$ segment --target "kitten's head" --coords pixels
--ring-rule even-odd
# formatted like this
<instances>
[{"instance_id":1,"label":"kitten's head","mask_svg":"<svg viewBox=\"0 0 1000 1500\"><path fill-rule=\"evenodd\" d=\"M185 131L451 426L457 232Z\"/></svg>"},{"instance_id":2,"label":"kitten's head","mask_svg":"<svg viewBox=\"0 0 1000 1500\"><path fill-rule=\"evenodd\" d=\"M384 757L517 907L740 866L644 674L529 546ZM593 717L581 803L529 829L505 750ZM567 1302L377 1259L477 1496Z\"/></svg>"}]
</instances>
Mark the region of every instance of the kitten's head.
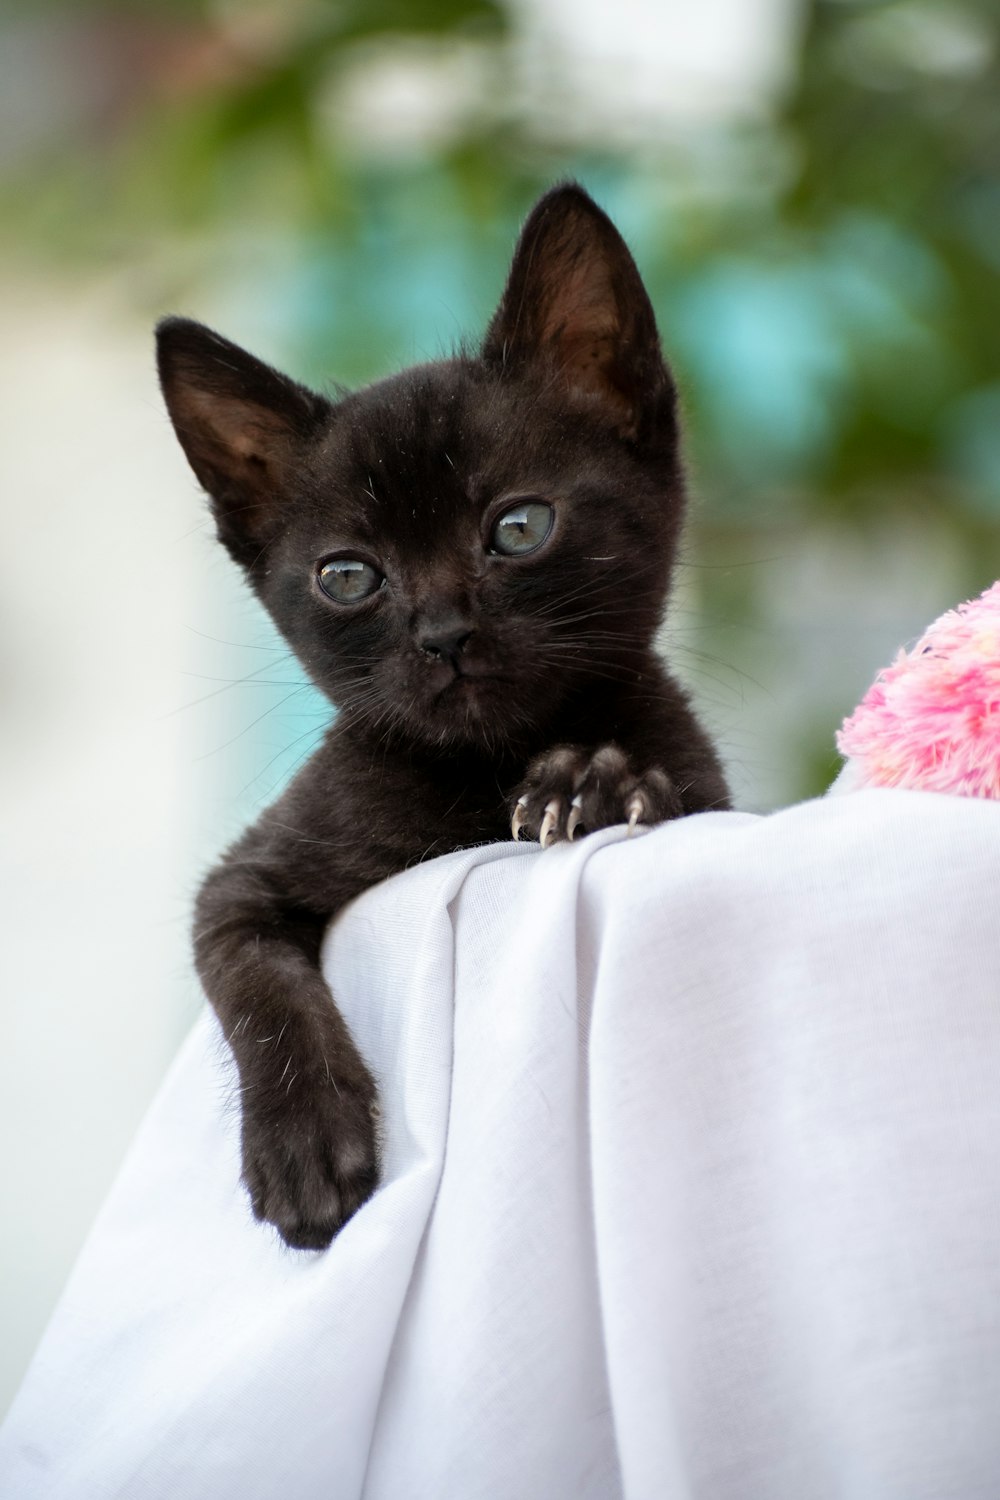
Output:
<instances>
[{"instance_id":1,"label":"kitten's head","mask_svg":"<svg viewBox=\"0 0 1000 1500\"><path fill-rule=\"evenodd\" d=\"M211 503L219 535L316 682L343 711L379 731L392 729L426 745L497 748L528 745L552 726L570 699L605 693L639 668L661 618L683 501L673 383L662 358L652 309L632 258L614 226L579 187L556 187L536 204L520 236L504 295L479 352L411 369L335 402L312 393L195 322L168 318L158 328L159 367L166 402L181 444Z\"/></svg>"}]
</instances>

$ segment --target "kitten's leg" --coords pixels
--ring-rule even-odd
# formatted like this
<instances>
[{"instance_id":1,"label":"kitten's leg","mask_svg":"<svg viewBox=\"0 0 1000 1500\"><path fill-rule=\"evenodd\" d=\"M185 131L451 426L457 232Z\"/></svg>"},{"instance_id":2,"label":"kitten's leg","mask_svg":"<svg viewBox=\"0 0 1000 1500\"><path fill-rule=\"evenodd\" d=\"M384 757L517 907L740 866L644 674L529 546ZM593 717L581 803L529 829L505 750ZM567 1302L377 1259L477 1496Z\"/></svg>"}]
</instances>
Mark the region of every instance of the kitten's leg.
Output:
<instances>
[{"instance_id":1,"label":"kitten's leg","mask_svg":"<svg viewBox=\"0 0 1000 1500\"><path fill-rule=\"evenodd\" d=\"M295 906L280 886L273 864L258 853L256 829L250 831L206 880L197 903L195 938L197 968L235 1056L241 1089L243 1174L256 1218L273 1223L289 1246L322 1249L374 1190L377 1183L377 1090L321 975L317 962L327 915Z\"/></svg>"},{"instance_id":2,"label":"kitten's leg","mask_svg":"<svg viewBox=\"0 0 1000 1500\"><path fill-rule=\"evenodd\" d=\"M559 746L538 756L530 765L523 785L519 788L511 822L512 836L535 838L544 846L604 827L625 823L631 831L683 815L685 810L679 793L667 773L657 765L638 772L628 754L614 743L591 749L574 746Z\"/></svg>"}]
</instances>

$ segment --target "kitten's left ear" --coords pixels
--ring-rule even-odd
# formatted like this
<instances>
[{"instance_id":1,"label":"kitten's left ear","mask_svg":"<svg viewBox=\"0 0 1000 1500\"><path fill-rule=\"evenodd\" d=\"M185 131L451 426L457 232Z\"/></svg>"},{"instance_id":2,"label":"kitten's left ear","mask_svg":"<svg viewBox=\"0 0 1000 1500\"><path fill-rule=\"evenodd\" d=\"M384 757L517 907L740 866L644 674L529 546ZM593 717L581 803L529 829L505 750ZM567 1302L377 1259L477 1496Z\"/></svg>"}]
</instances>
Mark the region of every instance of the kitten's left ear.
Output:
<instances>
[{"instance_id":1,"label":"kitten's left ear","mask_svg":"<svg viewBox=\"0 0 1000 1500\"><path fill-rule=\"evenodd\" d=\"M571 183L552 189L539 200L526 221L518 242L505 291L481 349L483 359L506 370L535 366L548 381L555 380L575 403L583 402L623 437L643 440L667 421L672 431L675 391L661 352L653 310L633 259L616 227L581 187Z\"/></svg>"}]
</instances>

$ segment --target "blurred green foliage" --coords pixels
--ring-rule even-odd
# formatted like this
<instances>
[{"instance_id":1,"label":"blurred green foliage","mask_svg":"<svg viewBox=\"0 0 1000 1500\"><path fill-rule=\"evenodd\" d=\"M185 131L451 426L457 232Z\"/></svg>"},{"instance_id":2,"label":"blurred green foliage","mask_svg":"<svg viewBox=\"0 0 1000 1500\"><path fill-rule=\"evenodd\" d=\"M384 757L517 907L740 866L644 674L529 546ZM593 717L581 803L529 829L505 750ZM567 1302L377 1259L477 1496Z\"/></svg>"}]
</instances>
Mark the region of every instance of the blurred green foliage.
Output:
<instances>
[{"instance_id":1,"label":"blurred green foliage","mask_svg":"<svg viewBox=\"0 0 1000 1500\"><path fill-rule=\"evenodd\" d=\"M1000 15L994 0L812 0L802 6L793 78L767 112L683 130L661 130L642 142L596 142L572 127L572 90L560 87L558 57L548 57L541 91L518 85L515 15L496 0L288 0L287 4L66 3L45 13L95 46L135 59L134 80L89 128L44 136L30 151L7 150L0 178L0 217L8 249L120 270L135 301L156 311L230 305L307 378L360 382L415 358L431 357L483 326L498 292L516 225L535 193L560 176L579 176L625 229L648 281L688 405L699 506L700 597L716 630L707 651L731 661L733 635L768 620L775 568L733 572L730 563L825 544L845 527L874 535L922 534L931 555L946 535L951 585L972 594L1000 572ZM389 68L413 69L431 103L457 85L458 104L412 140L385 132L379 83ZM831 686L824 725L804 724L788 790L815 791L828 779L830 733L853 687Z\"/></svg>"}]
</instances>

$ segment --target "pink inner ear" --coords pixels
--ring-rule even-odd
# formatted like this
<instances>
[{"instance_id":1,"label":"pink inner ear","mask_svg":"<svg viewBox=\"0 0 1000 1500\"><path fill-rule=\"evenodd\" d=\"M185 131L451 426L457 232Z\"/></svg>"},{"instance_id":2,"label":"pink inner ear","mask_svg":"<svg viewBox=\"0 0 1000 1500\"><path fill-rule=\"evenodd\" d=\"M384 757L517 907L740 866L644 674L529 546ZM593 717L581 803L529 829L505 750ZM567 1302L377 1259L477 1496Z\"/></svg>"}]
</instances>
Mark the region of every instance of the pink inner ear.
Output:
<instances>
[{"instance_id":1,"label":"pink inner ear","mask_svg":"<svg viewBox=\"0 0 1000 1500\"><path fill-rule=\"evenodd\" d=\"M599 256L591 254L572 262L567 254L558 256L550 274L548 297L542 311L539 342L559 366L568 390L600 404L608 421L624 436L634 436L637 424L636 410L615 379L615 368L621 358L624 342L621 314L607 263Z\"/></svg>"},{"instance_id":2,"label":"pink inner ear","mask_svg":"<svg viewBox=\"0 0 1000 1500\"><path fill-rule=\"evenodd\" d=\"M607 416L623 436L635 436L636 414L633 405L614 382L614 368L619 350L618 342L612 333L600 334L587 328L576 333L568 330L553 342L555 356L563 370L565 382L571 391L600 402Z\"/></svg>"},{"instance_id":3,"label":"pink inner ear","mask_svg":"<svg viewBox=\"0 0 1000 1500\"><path fill-rule=\"evenodd\" d=\"M288 438L288 430L283 422L258 404L201 390L197 387L187 387L182 399L186 427L204 434L211 444L236 459L267 463L270 451Z\"/></svg>"}]
</instances>

